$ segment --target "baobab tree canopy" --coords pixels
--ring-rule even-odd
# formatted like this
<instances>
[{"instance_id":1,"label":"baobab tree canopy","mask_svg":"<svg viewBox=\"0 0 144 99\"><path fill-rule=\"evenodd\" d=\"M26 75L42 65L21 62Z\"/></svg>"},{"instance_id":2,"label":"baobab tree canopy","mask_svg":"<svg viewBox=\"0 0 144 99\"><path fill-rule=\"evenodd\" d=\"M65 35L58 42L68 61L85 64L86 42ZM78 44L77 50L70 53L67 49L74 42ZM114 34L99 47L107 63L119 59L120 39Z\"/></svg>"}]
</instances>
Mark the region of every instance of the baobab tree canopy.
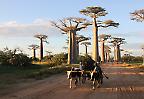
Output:
<instances>
[{"instance_id":1,"label":"baobab tree canopy","mask_svg":"<svg viewBox=\"0 0 144 99\"><path fill-rule=\"evenodd\" d=\"M86 7L86 9L83 9L79 12L82 14L89 16L93 18L97 18L101 16L105 16L107 13L105 9L101 7L97 7L95 6L93 7Z\"/></svg>"},{"instance_id":2,"label":"baobab tree canopy","mask_svg":"<svg viewBox=\"0 0 144 99\"><path fill-rule=\"evenodd\" d=\"M91 45L91 42L82 42L81 45L85 45L86 46Z\"/></svg>"},{"instance_id":3,"label":"baobab tree canopy","mask_svg":"<svg viewBox=\"0 0 144 99\"><path fill-rule=\"evenodd\" d=\"M137 10L132 13L131 14L132 17L131 20L135 20L139 22L140 22L144 21L144 9L140 9L142 10Z\"/></svg>"},{"instance_id":4,"label":"baobab tree canopy","mask_svg":"<svg viewBox=\"0 0 144 99\"><path fill-rule=\"evenodd\" d=\"M104 41L110 38L111 36L112 35L101 34L99 35L100 41L103 40L101 41L105 40Z\"/></svg>"},{"instance_id":5,"label":"baobab tree canopy","mask_svg":"<svg viewBox=\"0 0 144 99\"><path fill-rule=\"evenodd\" d=\"M81 30L82 29L86 28L88 25L91 25L90 22L89 22L85 19L84 18L72 17L67 17L69 18L65 18L61 20L59 20L60 23L51 22L53 26L57 27L59 29L64 33L62 34L68 34L69 39L68 56L68 64L75 63L76 63L76 58L77 60L76 55L77 57L76 52L77 52L76 49L77 49L76 46L76 32Z\"/></svg>"},{"instance_id":6,"label":"baobab tree canopy","mask_svg":"<svg viewBox=\"0 0 144 99\"><path fill-rule=\"evenodd\" d=\"M124 40L126 39L123 38L113 37L111 42L110 40L110 43L113 43L115 45L120 45L126 43Z\"/></svg>"},{"instance_id":7,"label":"baobab tree canopy","mask_svg":"<svg viewBox=\"0 0 144 99\"><path fill-rule=\"evenodd\" d=\"M91 25L89 21L83 18L73 17L67 17L69 18L65 18L61 20L59 20L60 24L59 25L55 22L52 21L52 23L51 21L52 25L58 28L62 31L63 31L63 34L65 34L72 30L79 31L84 28L85 28L89 25Z\"/></svg>"},{"instance_id":8,"label":"baobab tree canopy","mask_svg":"<svg viewBox=\"0 0 144 99\"><path fill-rule=\"evenodd\" d=\"M41 39L46 39L47 37L47 35L37 34L39 35L34 35L34 37Z\"/></svg>"},{"instance_id":9,"label":"baobab tree canopy","mask_svg":"<svg viewBox=\"0 0 144 99\"><path fill-rule=\"evenodd\" d=\"M77 38L77 43L88 40L92 39L90 37L86 37L82 35L77 35L76 40Z\"/></svg>"},{"instance_id":10,"label":"baobab tree canopy","mask_svg":"<svg viewBox=\"0 0 144 99\"><path fill-rule=\"evenodd\" d=\"M101 23L100 24L98 27L104 27L104 28L112 26L114 27L118 27L119 25L119 23L117 23L112 20L107 20ZM103 24L105 25L100 25Z\"/></svg>"},{"instance_id":11,"label":"baobab tree canopy","mask_svg":"<svg viewBox=\"0 0 144 99\"><path fill-rule=\"evenodd\" d=\"M34 44L30 45L29 44L29 49L38 49L40 47L38 45Z\"/></svg>"}]
</instances>

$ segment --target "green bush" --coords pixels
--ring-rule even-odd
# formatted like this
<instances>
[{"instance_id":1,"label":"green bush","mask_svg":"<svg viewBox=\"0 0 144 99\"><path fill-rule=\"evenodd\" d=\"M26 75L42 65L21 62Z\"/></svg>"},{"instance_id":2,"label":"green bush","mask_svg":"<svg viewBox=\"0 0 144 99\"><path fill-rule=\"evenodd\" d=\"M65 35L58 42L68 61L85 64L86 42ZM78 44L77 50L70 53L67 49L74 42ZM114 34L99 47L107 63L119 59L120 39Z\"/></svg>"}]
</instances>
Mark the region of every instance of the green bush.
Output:
<instances>
[{"instance_id":1,"label":"green bush","mask_svg":"<svg viewBox=\"0 0 144 99\"><path fill-rule=\"evenodd\" d=\"M45 61L54 66L59 65L61 65L63 63L67 63L67 54L63 53L59 53L61 54L57 54L49 56L45 56L43 60L44 61Z\"/></svg>"},{"instance_id":2,"label":"green bush","mask_svg":"<svg viewBox=\"0 0 144 99\"><path fill-rule=\"evenodd\" d=\"M20 53L18 54L13 55L13 57L9 59L9 63L12 65L19 66L25 66L31 63L32 59L31 59L28 57L26 57L28 56L22 53Z\"/></svg>"},{"instance_id":3,"label":"green bush","mask_svg":"<svg viewBox=\"0 0 144 99\"><path fill-rule=\"evenodd\" d=\"M31 64L32 60L32 59L27 56L28 55L21 53L23 52L18 49L10 50L7 48L6 48L2 51L0 51L0 60L1 64L6 65L22 66L24 66L30 64Z\"/></svg>"},{"instance_id":4,"label":"green bush","mask_svg":"<svg viewBox=\"0 0 144 99\"><path fill-rule=\"evenodd\" d=\"M142 63L143 59L142 57L138 56L123 56L122 59L123 62L132 63L137 62L138 63Z\"/></svg>"}]
</instances>

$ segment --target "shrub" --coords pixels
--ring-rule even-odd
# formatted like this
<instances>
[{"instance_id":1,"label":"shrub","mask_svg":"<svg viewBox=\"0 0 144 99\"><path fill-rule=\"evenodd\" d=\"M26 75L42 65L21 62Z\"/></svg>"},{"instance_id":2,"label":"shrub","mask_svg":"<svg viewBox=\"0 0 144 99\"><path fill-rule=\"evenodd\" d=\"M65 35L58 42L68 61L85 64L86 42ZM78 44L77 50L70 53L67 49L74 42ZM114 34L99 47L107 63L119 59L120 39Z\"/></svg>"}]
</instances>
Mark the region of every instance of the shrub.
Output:
<instances>
[{"instance_id":1,"label":"shrub","mask_svg":"<svg viewBox=\"0 0 144 99\"><path fill-rule=\"evenodd\" d=\"M19 66L25 66L31 63L32 59L31 59L28 57L26 57L28 56L22 53L20 53L18 54L13 55L13 57L9 59L9 63L12 65Z\"/></svg>"},{"instance_id":2,"label":"shrub","mask_svg":"<svg viewBox=\"0 0 144 99\"><path fill-rule=\"evenodd\" d=\"M84 56L80 56L80 59L78 60L82 61L83 66L84 64L84 69L87 70L89 70L93 68L95 61L88 55Z\"/></svg>"},{"instance_id":3,"label":"shrub","mask_svg":"<svg viewBox=\"0 0 144 99\"><path fill-rule=\"evenodd\" d=\"M134 62L142 62L143 60L143 58L139 56L123 56L122 59L123 62L129 62L127 63Z\"/></svg>"},{"instance_id":4,"label":"shrub","mask_svg":"<svg viewBox=\"0 0 144 99\"><path fill-rule=\"evenodd\" d=\"M67 61L67 54L63 53L59 53L61 54L57 54L49 56L45 56L43 61L46 61L50 64L54 66L55 65L56 66L57 65L61 65L62 63L66 63Z\"/></svg>"},{"instance_id":5,"label":"shrub","mask_svg":"<svg viewBox=\"0 0 144 99\"><path fill-rule=\"evenodd\" d=\"M21 53L23 52L18 49L10 50L7 48L6 48L2 51L0 51L0 60L1 64L8 65L23 66L24 66L31 63L32 61L32 59L27 56L28 55Z\"/></svg>"}]
</instances>

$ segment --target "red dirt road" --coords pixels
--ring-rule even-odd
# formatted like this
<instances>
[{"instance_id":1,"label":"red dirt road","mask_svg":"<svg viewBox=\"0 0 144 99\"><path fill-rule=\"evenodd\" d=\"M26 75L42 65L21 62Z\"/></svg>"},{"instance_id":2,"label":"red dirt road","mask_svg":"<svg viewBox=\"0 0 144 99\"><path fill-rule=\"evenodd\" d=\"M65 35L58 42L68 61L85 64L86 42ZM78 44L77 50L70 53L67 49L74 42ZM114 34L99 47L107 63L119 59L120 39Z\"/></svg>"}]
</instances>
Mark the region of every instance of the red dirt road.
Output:
<instances>
[{"instance_id":1,"label":"red dirt road","mask_svg":"<svg viewBox=\"0 0 144 99\"><path fill-rule=\"evenodd\" d=\"M120 65L105 64L102 68L103 68L103 70L109 77L109 79L105 79L104 77L104 82L102 86L100 88L96 88L95 90L90 89L93 87L91 86L92 82L91 81L87 81L84 85L81 85L76 88L69 89L69 81L65 78L67 78L66 73L65 75L59 74L60 75L55 75L46 79L33 82L26 84L21 84L17 86L17 88L12 89L6 94L0 95L0 99L144 99L144 70L138 69L132 69L123 67Z\"/></svg>"}]
</instances>

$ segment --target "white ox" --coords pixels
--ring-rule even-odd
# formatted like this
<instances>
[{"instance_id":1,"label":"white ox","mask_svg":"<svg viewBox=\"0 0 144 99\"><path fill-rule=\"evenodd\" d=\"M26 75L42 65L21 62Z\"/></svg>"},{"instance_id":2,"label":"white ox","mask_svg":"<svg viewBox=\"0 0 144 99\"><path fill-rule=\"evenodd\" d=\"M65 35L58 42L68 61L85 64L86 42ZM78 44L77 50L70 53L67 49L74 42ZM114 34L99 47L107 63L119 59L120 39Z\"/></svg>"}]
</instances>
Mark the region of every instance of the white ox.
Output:
<instances>
[{"instance_id":1,"label":"white ox","mask_svg":"<svg viewBox=\"0 0 144 99\"><path fill-rule=\"evenodd\" d=\"M82 73L81 71L67 71L67 76L69 77L67 77L70 81L70 88L72 88L72 82L74 79L75 88L78 84L78 81L81 85L81 81Z\"/></svg>"}]
</instances>

